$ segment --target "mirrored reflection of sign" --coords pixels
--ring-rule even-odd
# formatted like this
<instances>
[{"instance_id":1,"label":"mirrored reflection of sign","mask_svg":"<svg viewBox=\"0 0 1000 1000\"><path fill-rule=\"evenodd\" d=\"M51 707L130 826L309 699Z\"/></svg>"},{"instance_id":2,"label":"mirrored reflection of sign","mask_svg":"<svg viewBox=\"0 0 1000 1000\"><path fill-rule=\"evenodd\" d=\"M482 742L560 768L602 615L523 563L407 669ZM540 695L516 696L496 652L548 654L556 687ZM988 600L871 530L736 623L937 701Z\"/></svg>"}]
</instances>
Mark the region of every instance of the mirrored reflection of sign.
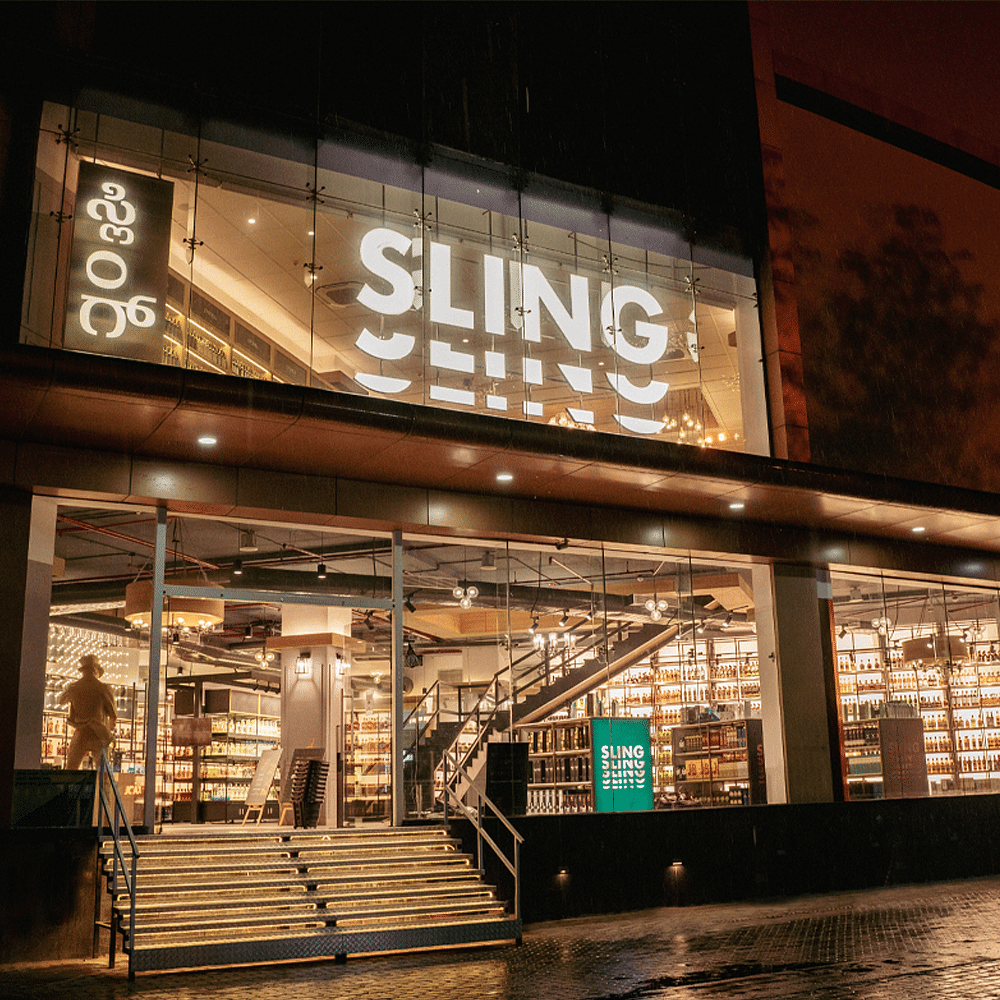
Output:
<instances>
[{"instance_id":1,"label":"mirrored reflection of sign","mask_svg":"<svg viewBox=\"0 0 1000 1000\"><path fill-rule=\"evenodd\" d=\"M549 261L543 266L478 250L469 243L457 245L414 239L389 228L374 228L362 235L359 248L364 280L355 300L370 316L359 315L354 345L359 353L355 381L373 393L405 397L421 379L427 381L427 401L537 418L563 411L575 425L650 435L661 433L669 420L671 376L700 370L700 345L692 327L695 319L690 292L671 291L642 273L613 281L585 264ZM412 321L417 312L430 321L426 331Z\"/></svg>"},{"instance_id":2,"label":"mirrored reflection of sign","mask_svg":"<svg viewBox=\"0 0 1000 1000\"><path fill-rule=\"evenodd\" d=\"M80 165L68 292L64 347L71 349L157 362L162 360L166 286L173 185L169 182L83 161Z\"/></svg>"},{"instance_id":3,"label":"mirrored reflection of sign","mask_svg":"<svg viewBox=\"0 0 1000 1000\"><path fill-rule=\"evenodd\" d=\"M614 812L651 810L653 806L653 789L650 747L650 722L644 719L602 718L591 719L592 734L595 812Z\"/></svg>"}]
</instances>

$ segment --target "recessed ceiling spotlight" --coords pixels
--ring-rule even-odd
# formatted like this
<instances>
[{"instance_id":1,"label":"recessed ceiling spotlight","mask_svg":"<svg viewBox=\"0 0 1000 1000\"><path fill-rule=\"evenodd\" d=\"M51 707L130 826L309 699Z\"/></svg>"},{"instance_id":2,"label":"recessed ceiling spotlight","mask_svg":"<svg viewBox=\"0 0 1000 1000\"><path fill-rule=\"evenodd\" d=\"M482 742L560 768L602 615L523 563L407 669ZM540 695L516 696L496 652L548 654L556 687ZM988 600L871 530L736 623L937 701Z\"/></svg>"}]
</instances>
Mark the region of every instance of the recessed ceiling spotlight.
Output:
<instances>
[{"instance_id":1,"label":"recessed ceiling spotlight","mask_svg":"<svg viewBox=\"0 0 1000 1000\"><path fill-rule=\"evenodd\" d=\"M513 480L513 474L508 472L501 472L496 475L496 480L499 482L509 482Z\"/></svg>"},{"instance_id":2,"label":"recessed ceiling spotlight","mask_svg":"<svg viewBox=\"0 0 1000 1000\"><path fill-rule=\"evenodd\" d=\"M914 533L922 533L926 530L924 526L916 526L910 530Z\"/></svg>"},{"instance_id":3,"label":"recessed ceiling spotlight","mask_svg":"<svg viewBox=\"0 0 1000 1000\"><path fill-rule=\"evenodd\" d=\"M208 447L213 446L217 444L217 439L214 435L208 434L198 436L197 441L200 445Z\"/></svg>"},{"instance_id":4,"label":"recessed ceiling spotlight","mask_svg":"<svg viewBox=\"0 0 1000 1000\"><path fill-rule=\"evenodd\" d=\"M745 508L745 503L737 501L729 504L729 509L734 510L741 510Z\"/></svg>"}]
</instances>

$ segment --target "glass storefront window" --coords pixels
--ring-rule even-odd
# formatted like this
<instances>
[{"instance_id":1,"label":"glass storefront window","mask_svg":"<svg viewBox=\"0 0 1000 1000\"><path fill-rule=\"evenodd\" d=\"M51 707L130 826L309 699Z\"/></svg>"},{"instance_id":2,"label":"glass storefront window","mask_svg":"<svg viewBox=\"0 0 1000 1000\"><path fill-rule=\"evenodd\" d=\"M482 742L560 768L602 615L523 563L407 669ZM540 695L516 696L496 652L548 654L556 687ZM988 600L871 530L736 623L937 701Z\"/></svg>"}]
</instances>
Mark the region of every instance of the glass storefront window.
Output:
<instances>
[{"instance_id":1,"label":"glass storefront window","mask_svg":"<svg viewBox=\"0 0 1000 1000\"><path fill-rule=\"evenodd\" d=\"M205 123L197 136L47 104L39 144L34 218L23 312L22 342L121 355L183 367L561 425L734 450L746 448L746 424L762 422L763 392L757 378L760 347L749 262L721 259L690 245L647 212L625 207L608 216L594 195L535 182L519 194L492 167L439 160L430 168L328 142L312 148Z\"/></svg>"},{"instance_id":2,"label":"glass storefront window","mask_svg":"<svg viewBox=\"0 0 1000 1000\"><path fill-rule=\"evenodd\" d=\"M659 808L683 799L716 803L749 797L747 777L736 765L716 783L676 773L672 747L679 727L760 718L753 594L748 567L670 556L659 550L621 550L407 535L402 541L402 775L393 776L393 677L392 536L297 525L170 514L165 522L166 569L157 698L156 803L163 821L239 821L264 752L282 747L282 768L269 792L265 819L278 820L292 752L311 744L340 765L341 783L326 790L343 822L388 821L399 781L407 815L438 813L465 770L482 783L488 744L497 739L532 744L528 798L518 809L593 812L595 767L588 742L591 718L639 720L649 733L649 778ZM118 721L111 751L140 819L145 792L155 512L113 506L88 508L60 506L56 552L63 568L53 587L42 753L43 766L64 768L71 730L59 695L76 676L81 654L98 655L115 696ZM535 735L554 726L570 732L560 753Z\"/></svg>"},{"instance_id":3,"label":"glass storefront window","mask_svg":"<svg viewBox=\"0 0 1000 1000\"><path fill-rule=\"evenodd\" d=\"M848 791L852 799L890 795L890 762L899 755L898 747L888 747L886 725L914 727L916 744L912 754L902 754L904 781L913 769L910 794L952 795L996 791L1000 785L1000 647L998 593L992 590L943 583L838 573L833 575L838 693L845 740Z\"/></svg>"}]
</instances>

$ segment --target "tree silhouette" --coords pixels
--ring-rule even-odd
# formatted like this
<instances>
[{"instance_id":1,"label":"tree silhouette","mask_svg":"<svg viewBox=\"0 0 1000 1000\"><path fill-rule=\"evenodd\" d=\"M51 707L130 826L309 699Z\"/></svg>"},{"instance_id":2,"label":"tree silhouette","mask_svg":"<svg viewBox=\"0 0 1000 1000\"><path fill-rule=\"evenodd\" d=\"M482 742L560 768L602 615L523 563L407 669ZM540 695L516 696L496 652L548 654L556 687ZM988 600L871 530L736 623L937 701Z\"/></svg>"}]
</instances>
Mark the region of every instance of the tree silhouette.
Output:
<instances>
[{"instance_id":1,"label":"tree silhouette","mask_svg":"<svg viewBox=\"0 0 1000 1000\"><path fill-rule=\"evenodd\" d=\"M852 246L830 261L814 250L801 255L801 281L796 281L813 462L902 477L1000 490L1000 451L982 425L996 414L1000 393L1000 330L996 321L984 316L982 286L965 280L960 265L972 257L969 251L947 252L942 224L934 211L913 205L896 205L875 216L868 247Z\"/></svg>"}]
</instances>

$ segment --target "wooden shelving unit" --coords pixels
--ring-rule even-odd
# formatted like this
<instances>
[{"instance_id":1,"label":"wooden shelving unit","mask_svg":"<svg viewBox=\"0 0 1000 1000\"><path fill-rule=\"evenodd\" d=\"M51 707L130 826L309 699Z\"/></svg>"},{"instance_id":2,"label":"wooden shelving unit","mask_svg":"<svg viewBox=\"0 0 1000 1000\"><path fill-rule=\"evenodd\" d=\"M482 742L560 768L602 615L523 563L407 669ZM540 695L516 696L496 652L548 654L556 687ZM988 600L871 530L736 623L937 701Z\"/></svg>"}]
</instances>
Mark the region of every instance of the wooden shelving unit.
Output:
<instances>
[{"instance_id":1,"label":"wooden shelving unit","mask_svg":"<svg viewBox=\"0 0 1000 1000\"><path fill-rule=\"evenodd\" d=\"M762 723L758 718L732 721L706 722L675 727L672 732L675 784L678 794L707 805L758 805L767 802Z\"/></svg>"},{"instance_id":2,"label":"wooden shelving unit","mask_svg":"<svg viewBox=\"0 0 1000 1000\"><path fill-rule=\"evenodd\" d=\"M592 812L594 808L593 767L590 718L570 718L518 726L518 740L529 745L528 813L556 812L571 813Z\"/></svg>"}]
</instances>

